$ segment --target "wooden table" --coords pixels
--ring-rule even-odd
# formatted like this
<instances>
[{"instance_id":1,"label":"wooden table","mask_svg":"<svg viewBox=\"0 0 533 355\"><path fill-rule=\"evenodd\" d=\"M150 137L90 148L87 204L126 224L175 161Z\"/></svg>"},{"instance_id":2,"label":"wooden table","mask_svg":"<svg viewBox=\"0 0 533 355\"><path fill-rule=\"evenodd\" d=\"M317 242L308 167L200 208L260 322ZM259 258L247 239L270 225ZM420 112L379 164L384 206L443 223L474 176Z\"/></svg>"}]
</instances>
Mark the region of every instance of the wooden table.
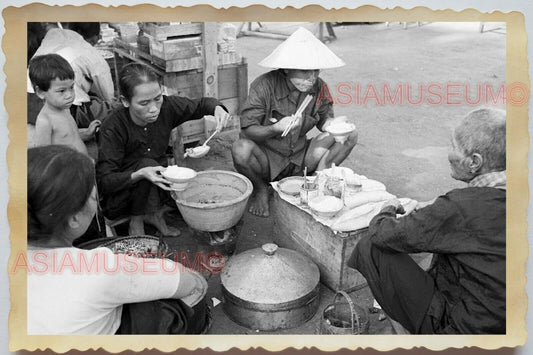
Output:
<instances>
[{"instance_id":1,"label":"wooden table","mask_svg":"<svg viewBox=\"0 0 533 355\"><path fill-rule=\"evenodd\" d=\"M315 220L312 215L282 199L275 191L271 204L271 212L274 218L274 242L283 247L299 251L310 258L318 265L321 275L321 281L334 291L342 290L350 292L367 286L366 281L358 271L347 266L347 261L358 241L368 233L368 228L355 231L334 233L332 229Z\"/></svg>"}]
</instances>

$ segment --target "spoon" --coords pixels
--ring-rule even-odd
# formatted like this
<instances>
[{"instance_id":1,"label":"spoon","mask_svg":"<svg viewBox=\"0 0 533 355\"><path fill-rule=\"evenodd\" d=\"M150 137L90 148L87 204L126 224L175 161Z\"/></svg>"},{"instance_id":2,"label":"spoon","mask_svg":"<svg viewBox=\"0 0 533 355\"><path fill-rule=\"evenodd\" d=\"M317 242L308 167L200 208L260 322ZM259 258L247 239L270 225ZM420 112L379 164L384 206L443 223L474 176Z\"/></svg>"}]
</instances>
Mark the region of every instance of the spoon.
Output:
<instances>
[{"instance_id":1,"label":"spoon","mask_svg":"<svg viewBox=\"0 0 533 355\"><path fill-rule=\"evenodd\" d=\"M190 152L186 151L184 155L184 158L186 158L189 156L193 157L194 158L198 158L202 157L207 154L207 152L210 150L208 149L204 150L201 154L195 154L195 156L192 156ZM201 145L193 149L205 147L210 148L207 144L218 132L218 130L215 130L207 140Z\"/></svg>"},{"instance_id":2,"label":"spoon","mask_svg":"<svg viewBox=\"0 0 533 355\"><path fill-rule=\"evenodd\" d=\"M206 146L210 139L211 140L218 132L218 130L215 130L211 136L204 142L202 146Z\"/></svg>"}]
</instances>

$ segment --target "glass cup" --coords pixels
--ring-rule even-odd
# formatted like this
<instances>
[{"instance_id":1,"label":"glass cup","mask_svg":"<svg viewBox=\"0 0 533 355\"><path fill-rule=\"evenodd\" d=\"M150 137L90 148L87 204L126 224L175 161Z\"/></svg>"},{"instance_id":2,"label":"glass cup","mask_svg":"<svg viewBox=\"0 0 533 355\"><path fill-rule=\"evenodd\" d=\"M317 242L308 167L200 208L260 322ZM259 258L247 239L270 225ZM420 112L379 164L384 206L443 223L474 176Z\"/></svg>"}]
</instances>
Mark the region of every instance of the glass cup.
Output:
<instances>
[{"instance_id":1,"label":"glass cup","mask_svg":"<svg viewBox=\"0 0 533 355\"><path fill-rule=\"evenodd\" d=\"M302 185L300 189L300 201L302 205L306 206L311 199L318 196L318 184L314 183L307 183L306 185Z\"/></svg>"}]
</instances>

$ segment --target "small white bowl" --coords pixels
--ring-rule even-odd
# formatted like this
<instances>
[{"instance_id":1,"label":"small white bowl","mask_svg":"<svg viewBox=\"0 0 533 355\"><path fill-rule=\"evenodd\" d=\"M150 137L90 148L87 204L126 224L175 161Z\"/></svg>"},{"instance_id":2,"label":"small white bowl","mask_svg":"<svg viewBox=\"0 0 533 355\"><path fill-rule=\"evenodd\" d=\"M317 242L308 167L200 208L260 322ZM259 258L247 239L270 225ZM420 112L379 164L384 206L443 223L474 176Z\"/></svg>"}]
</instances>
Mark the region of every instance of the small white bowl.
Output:
<instances>
[{"instance_id":1,"label":"small white bowl","mask_svg":"<svg viewBox=\"0 0 533 355\"><path fill-rule=\"evenodd\" d=\"M169 167L160 173L164 178L173 183L172 185L178 188L185 188L180 184L187 183L192 179L196 177L197 173L192 169L184 167L179 167L175 165Z\"/></svg>"},{"instance_id":2,"label":"small white bowl","mask_svg":"<svg viewBox=\"0 0 533 355\"><path fill-rule=\"evenodd\" d=\"M327 127L326 131L334 137L335 141L340 143L344 143L350 134L356 130L355 124L343 121L342 122L336 123L334 122Z\"/></svg>"},{"instance_id":3,"label":"small white bowl","mask_svg":"<svg viewBox=\"0 0 533 355\"><path fill-rule=\"evenodd\" d=\"M321 217L328 218L335 216L339 211L341 211L344 206L344 204L341 199L333 196L323 195L325 196L320 196L313 198L309 200L308 204L312 211L317 215Z\"/></svg>"},{"instance_id":4,"label":"small white bowl","mask_svg":"<svg viewBox=\"0 0 533 355\"><path fill-rule=\"evenodd\" d=\"M174 191L183 191L188 187L189 183L190 182L184 182L182 183L173 183L170 185L170 189Z\"/></svg>"}]
</instances>

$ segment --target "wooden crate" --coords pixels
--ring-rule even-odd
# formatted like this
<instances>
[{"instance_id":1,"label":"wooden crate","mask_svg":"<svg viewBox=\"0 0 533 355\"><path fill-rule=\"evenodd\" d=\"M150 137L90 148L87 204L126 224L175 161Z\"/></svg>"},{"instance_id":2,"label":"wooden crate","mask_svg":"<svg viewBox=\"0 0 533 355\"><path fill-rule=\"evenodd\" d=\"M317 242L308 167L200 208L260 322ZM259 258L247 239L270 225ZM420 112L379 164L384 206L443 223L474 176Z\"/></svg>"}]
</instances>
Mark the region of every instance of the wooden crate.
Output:
<instances>
[{"instance_id":1,"label":"wooden crate","mask_svg":"<svg viewBox=\"0 0 533 355\"><path fill-rule=\"evenodd\" d=\"M166 72L178 72L191 70L198 69L202 69L204 65L204 61L202 56L197 56L189 58L182 58L170 59L166 60L156 56L152 56L153 63L162 69ZM238 53L218 53L217 56L218 65L223 65L240 64L243 59Z\"/></svg>"},{"instance_id":2,"label":"wooden crate","mask_svg":"<svg viewBox=\"0 0 533 355\"><path fill-rule=\"evenodd\" d=\"M178 24L162 23L157 23L149 22L144 24L143 29L144 33L148 34L157 40L166 40L172 37L187 36L194 35L198 35L202 34L202 23L200 22L182 23Z\"/></svg>"},{"instance_id":3,"label":"wooden crate","mask_svg":"<svg viewBox=\"0 0 533 355\"><path fill-rule=\"evenodd\" d=\"M201 35L182 37L160 41L149 35L145 34L149 41L149 46L150 54L153 56L166 61L178 59L185 59L197 57L202 57L203 49Z\"/></svg>"},{"instance_id":4,"label":"wooden crate","mask_svg":"<svg viewBox=\"0 0 533 355\"><path fill-rule=\"evenodd\" d=\"M187 143L196 142L203 143L216 129L216 123L208 121L204 118L196 120L188 121L184 123L180 126L180 142L182 145ZM240 132L240 117L234 114L226 126L220 133L222 134L234 132Z\"/></svg>"},{"instance_id":5,"label":"wooden crate","mask_svg":"<svg viewBox=\"0 0 533 355\"><path fill-rule=\"evenodd\" d=\"M246 99L248 87L247 68L247 64L244 62L238 65L218 66L218 99L228 110L235 118L228 124L225 130L221 133L230 136L230 140L237 140L240 130L240 120L238 115ZM169 95L177 95L192 98L198 98L203 96L202 78L202 72L196 71L186 71L188 72L166 73L163 77L163 82ZM205 125L205 121L202 119L195 121L187 122L177 128L174 134L173 147L175 157L179 160L179 157L183 156L185 144L195 142L202 143L213 130L213 126Z\"/></svg>"},{"instance_id":6,"label":"wooden crate","mask_svg":"<svg viewBox=\"0 0 533 355\"><path fill-rule=\"evenodd\" d=\"M369 233L367 228L349 233L334 233L332 229L316 221L311 215L282 199L275 191L270 211L274 219L274 241L280 246L298 251L311 258L320 269L321 281L334 291L343 290L351 291L366 286L366 280L357 270L347 267L347 261L360 238Z\"/></svg>"},{"instance_id":7,"label":"wooden crate","mask_svg":"<svg viewBox=\"0 0 533 355\"><path fill-rule=\"evenodd\" d=\"M122 66L132 61L138 62L150 66L162 76L163 80L163 84L166 88L169 95L176 95L185 96L191 98L199 98L203 96L203 72L200 58L199 67L192 70L173 72L162 71L154 60L156 58L147 53L140 51L135 47L115 38L113 50L115 54L114 62L116 63L116 70L119 71ZM248 87L248 68L245 58L241 58L238 63L223 65L219 65L218 70L218 98L229 110L233 114L238 114L247 97ZM118 78L115 78L115 87L118 87Z\"/></svg>"},{"instance_id":8,"label":"wooden crate","mask_svg":"<svg viewBox=\"0 0 533 355\"><path fill-rule=\"evenodd\" d=\"M138 24L134 22L111 22L107 24L117 31L122 41L129 43L133 43L137 42L137 37L139 30Z\"/></svg>"},{"instance_id":9,"label":"wooden crate","mask_svg":"<svg viewBox=\"0 0 533 355\"><path fill-rule=\"evenodd\" d=\"M218 66L218 99L222 101L229 99L238 98L239 102L238 108L242 107L247 96L248 85L247 70L247 63L244 61L238 64ZM163 83L167 89L169 96L174 94L191 98L199 98L203 96L203 85L202 87L203 77L201 71L192 70L184 72L168 73L163 74ZM234 111L230 110L231 114L238 114L237 107Z\"/></svg>"}]
</instances>

